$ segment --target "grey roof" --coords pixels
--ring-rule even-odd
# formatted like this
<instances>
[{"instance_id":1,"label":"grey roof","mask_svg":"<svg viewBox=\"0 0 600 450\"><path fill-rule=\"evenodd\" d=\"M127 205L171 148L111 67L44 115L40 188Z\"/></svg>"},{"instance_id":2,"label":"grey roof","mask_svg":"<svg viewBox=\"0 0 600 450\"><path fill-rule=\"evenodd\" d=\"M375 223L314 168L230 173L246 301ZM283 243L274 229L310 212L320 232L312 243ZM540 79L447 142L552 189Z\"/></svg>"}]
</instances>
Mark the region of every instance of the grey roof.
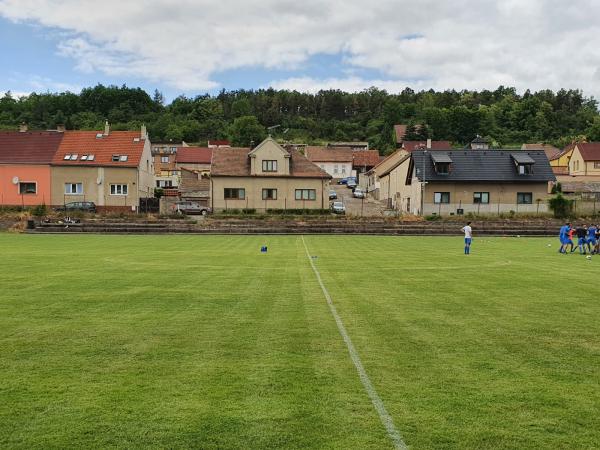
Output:
<instances>
[{"instance_id":1,"label":"grey roof","mask_svg":"<svg viewBox=\"0 0 600 450\"><path fill-rule=\"evenodd\" d=\"M478 135L470 142L473 143L488 143L488 141L484 138L479 135Z\"/></svg>"},{"instance_id":2,"label":"grey roof","mask_svg":"<svg viewBox=\"0 0 600 450\"><path fill-rule=\"evenodd\" d=\"M435 163L452 163L452 159L451 158L447 153L437 152L431 152L431 157Z\"/></svg>"},{"instance_id":3,"label":"grey roof","mask_svg":"<svg viewBox=\"0 0 600 450\"><path fill-rule=\"evenodd\" d=\"M516 153L511 153L511 156L517 163L522 164L534 164L535 160L525 152L514 152Z\"/></svg>"},{"instance_id":4,"label":"grey roof","mask_svg":"<svg viewBox=\"0 0 600 450\"><path fill-rule=\"evenodd\" d=\"M521 152L513 150L477 150L429 151L417 150L412 153L412 164L417 178L422 181L423 163L425 163L425 181L470 182L521 182L525 183L532 182L547 182L556 180L544 151L525 151ZM513 154L519 158L529 156L533 162L533 174L518 175ZM446 175L436 173L432 157L438 158L438 154L449 157L452 161L450 173Z\"/></svg>"}]
</instances>

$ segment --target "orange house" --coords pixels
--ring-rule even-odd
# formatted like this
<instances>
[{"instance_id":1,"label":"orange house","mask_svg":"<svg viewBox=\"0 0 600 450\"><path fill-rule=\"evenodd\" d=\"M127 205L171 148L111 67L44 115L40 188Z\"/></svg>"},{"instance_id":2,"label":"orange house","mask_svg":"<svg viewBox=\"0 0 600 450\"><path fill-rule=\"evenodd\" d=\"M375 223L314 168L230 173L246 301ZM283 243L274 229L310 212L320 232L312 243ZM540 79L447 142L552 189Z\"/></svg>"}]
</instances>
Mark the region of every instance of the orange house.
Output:
<instances>
[{"instance_id":1,"label":"orange house","mask_svg":"<svg viewBox=\"0 0 600 450\"><path fill-rule=\"evenodd\" d=\"M50 163L60 144L64 133L58 132L0 132L0 206L31 206L44 204L51 205L51 174Z\"/></svg>"}]
</instances>

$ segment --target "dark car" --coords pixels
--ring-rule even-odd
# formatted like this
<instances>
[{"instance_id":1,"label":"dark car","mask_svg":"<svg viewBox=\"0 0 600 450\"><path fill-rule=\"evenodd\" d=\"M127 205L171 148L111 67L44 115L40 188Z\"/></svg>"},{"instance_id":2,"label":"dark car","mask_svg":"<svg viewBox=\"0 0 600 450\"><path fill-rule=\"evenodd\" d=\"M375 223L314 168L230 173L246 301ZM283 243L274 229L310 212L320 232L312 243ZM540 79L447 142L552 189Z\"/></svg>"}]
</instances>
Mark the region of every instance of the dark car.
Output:
<instances>
[{"instance_id":1,"label":"dark car","mask_svg":"<svg viewBox=\"0 0 600 450\"><path fill-rule=\"evenodd\" d=\"M351 189L353 189L357 187L357 184L356 179L352 178L349 178L346 184L347 187Z\"/></svg>"},{"instance_id":2,"label":"dark car","mask_svg":"<svg viewBox=\"0 0 600 450\"><path fill-rule=\"evenodd\" d=\"M58 207L54 208L55 211L63 212L74 211L81 211L95 213L96 211L96 206L94 202L86 201L80 202L70 202Z\"/></svg>"},{"instance_id":3,"label":"dark car","mask_svg":"<svg viewBox=\"0 0 600 450\"><path fill-rule=\"evenodd\" d=\"M347 184L348 180L348 178L341 178L343 179L339 179L337 183L339 185L343 185Z\"/></svg>"},{"instance_id":4,"label":"dark car","mask_svg":"<svg viewBox=\"0 0 600 450\"><path fill-rule=\"evenodd\" d=\"M337 194L335 190L330 190L329 193L329 199L331 200L338 199Z\"/></svg>"}]
</instances>

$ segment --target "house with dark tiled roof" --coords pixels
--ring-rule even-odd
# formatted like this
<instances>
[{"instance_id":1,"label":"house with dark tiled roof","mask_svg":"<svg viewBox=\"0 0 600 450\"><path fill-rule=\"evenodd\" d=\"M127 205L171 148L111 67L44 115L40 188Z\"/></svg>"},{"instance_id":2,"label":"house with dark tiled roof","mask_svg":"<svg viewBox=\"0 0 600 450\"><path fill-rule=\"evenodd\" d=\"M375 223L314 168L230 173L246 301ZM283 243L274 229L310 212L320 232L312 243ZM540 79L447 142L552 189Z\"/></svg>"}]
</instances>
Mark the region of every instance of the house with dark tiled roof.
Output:
<instances>
[{"instance_id":1,"label":"house with dark tiled roof","mask_svg":"<svg viewBox=\"0 0 600 450\"><path fill-rule=\"evenodd\" d=\"M406 154L380 174L382 178L387 178L388 196L392 208L407 213L419 215L439 214L450 215L466 213L493 214L512 211L524 213L546 212L549 184L556 180L544 151L496 150L477 150L465 149L448 151L430 150L418 150Z\"/></svg>"},{"instance_id":2,"label":"house with dark tiled roof","mask_svg":"<svg viewBox=\"0 0 600 450\"><path fill-rule=\"evenodd\" d=\"M114 210L137 211L141 198L153 197L154 183L154 170L150 142L144 125L140 132L130 131L111 131L107 123L103 131L65 131L51 162L52 194L52 204L57 205L78 201L93 201L99 210Z\"/></svg>"},{"instance_id":3,"label":"house with dark tiled roof","mask_svg":"<svg viewBox=\"0 0 600 450\"><path fill-rule=\"evenodd\" d=\"M273 139L269 137L253 149L229 148L217 148L213 150L210 181L211 185L210 192L212 209L217 210L250 208L259 210L270 209L326 209L328 205L328 193L331 176L317 165L310 161L298 150L284 148Z\"/></svg>"},{"instance_id":4,"label":"house with dark tiled roof","mask_svg":"<svg viewBox=\"0 0 600 450\"><path fill-rule=\"evenodd\" d=\"M29 206L45 204L51 206L52 198L51 169L50 165L59 147L64 135L60 132L49 131L26 131L26 127L22 126L20 132L0 131L0 205L14 205Z\"/></svg>"}]
</instances>

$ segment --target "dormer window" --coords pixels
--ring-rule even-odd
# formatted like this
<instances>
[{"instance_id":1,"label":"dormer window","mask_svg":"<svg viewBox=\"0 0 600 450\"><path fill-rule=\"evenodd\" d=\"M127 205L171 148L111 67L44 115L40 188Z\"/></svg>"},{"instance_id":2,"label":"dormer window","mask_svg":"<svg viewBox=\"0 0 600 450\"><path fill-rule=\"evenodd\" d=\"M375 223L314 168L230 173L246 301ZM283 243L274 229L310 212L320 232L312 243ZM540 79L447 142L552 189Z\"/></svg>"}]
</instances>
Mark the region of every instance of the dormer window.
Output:
<instances>
[{"instance_id":1,"label":"dormer window","mask_svg":"<svg viewBox=\"0 0 600 450\"><path fill-rule=\"evenodd\" d=\"M449 175L451 168L452 160L449 155L444 153L445 154L432 154L431 157L433 161L436 174L441 175Z\"/></svg>"},{"instance_id":2,"label":"dormer window","mask_svg":"<svg viewBox=\"0 0 600 450\"><path fill-rule=\"evenodd\" d=\"M66 160L70 160L71 158L71 154L66 154L63 159Z\"/></svg>"},{"instance_id":3,"label":"dormer window","mask_svg":"<svg viewBox=\"0 0 600 450\"><path fill-rule=\"evenodd\" d=\"M262 171L265 172L277 172L277 160L263 160L262 163Z\"/></svg>"},{"instance_id":4,"label":"dormer window","mask_svg":"<svg viewBox=\"0 0 600 450\"><path fill-rule=\"evenodd\" d=\"M512 153L511 156L515 163L517 170L518 175L529 175L533 174L533 167L536 161L527 153Z\"/></svg>"},{"instance_id":5,"label":"dormer window","mask_svg":"<svg viewBox=\"0 0 600 450\"><path fill-rule=\"evenodd\" d=\"M112 161L114 162L118 162L119 160L119 155L112 155Z\"/></svg>"},{"instance_id":6,"label":"dormer window","mask_svg":"<svg viewBox=\"0 0 600 450\"><path fill-rule=\"evenodd\" d=\"M126 162L128 160L128 156L126 155L121 155L119 159L120 162Z\"/></svg>"}]
</instances>

